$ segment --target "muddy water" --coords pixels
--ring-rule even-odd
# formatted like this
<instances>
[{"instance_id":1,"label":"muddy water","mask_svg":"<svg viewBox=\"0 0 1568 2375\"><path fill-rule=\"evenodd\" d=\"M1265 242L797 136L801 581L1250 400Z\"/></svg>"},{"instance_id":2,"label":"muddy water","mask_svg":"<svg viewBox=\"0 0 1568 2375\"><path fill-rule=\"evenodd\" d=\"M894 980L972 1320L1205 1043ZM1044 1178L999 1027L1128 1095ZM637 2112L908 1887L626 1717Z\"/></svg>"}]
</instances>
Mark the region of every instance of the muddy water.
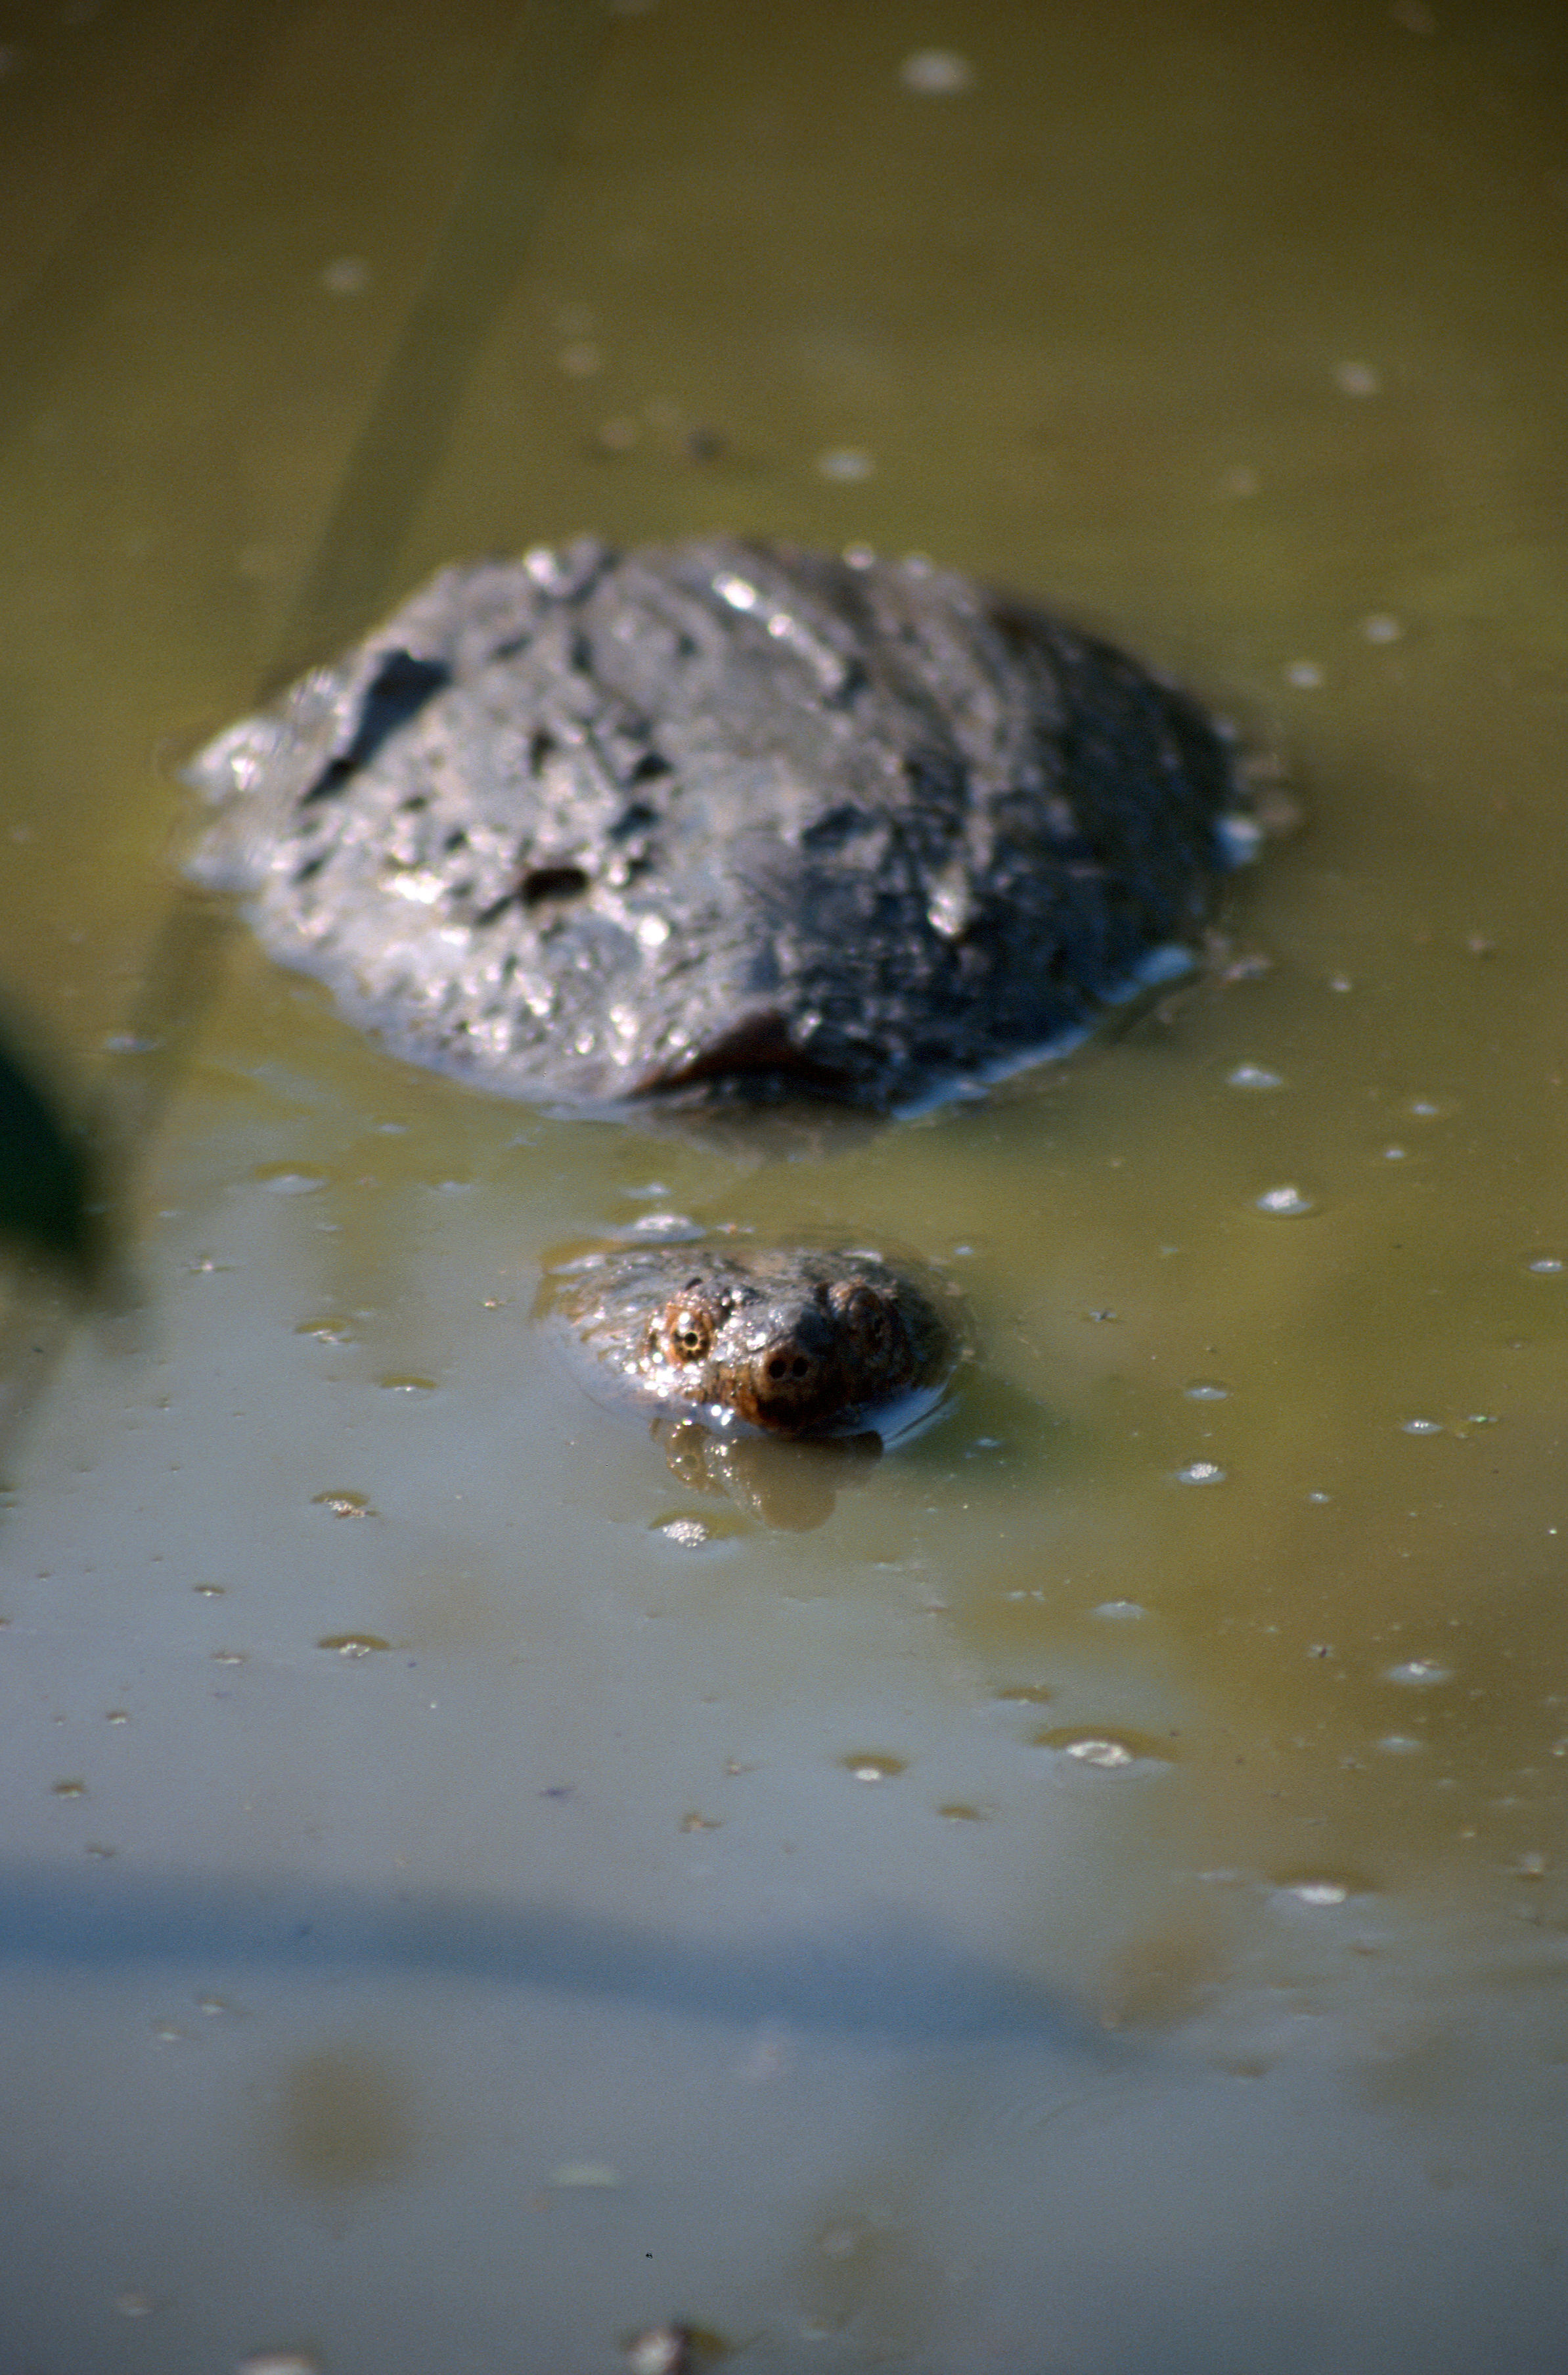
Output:
<instances>
[{"instance_id":1,"label":"muddy water","mask_svg":"<svg viewBox=\"0 0 1568 2375\"><path fill-rule=\"evenodd\" d=\"M1562 2362L1565 1639L1562 725L1567 691L1555 413L1568 217L1554 12L1420 6L741 8L682 0L615 13L169 4L147 13L18 6L5 31L8 337L0 367L6 975L40 1034L147 1132L133 1180L141 1319L75 1335L10 1461L3 1534L6 2334L17 2366L194 2374L272 2351L343 2370L610 2369L631 2331L681 2316L766 2368L1543 2369ZM170 931L178 754L452 554L592 530L628 540L723 526L914 549L1026 588L1180 671L1291 763L1310 822L1244 886L1210 978L1067 1065L910 1126L829 1132L816 1150L690 1142L494 1104L390 1061L236 936ZM659 1216L896 1236L963 1282L984 1354L944 1424L867 1472L781 1474L769 1510L682 1483L636 1424L584 1399L529 1323L541 1260L568 1241Z\"/></svg>"}]
</instances>

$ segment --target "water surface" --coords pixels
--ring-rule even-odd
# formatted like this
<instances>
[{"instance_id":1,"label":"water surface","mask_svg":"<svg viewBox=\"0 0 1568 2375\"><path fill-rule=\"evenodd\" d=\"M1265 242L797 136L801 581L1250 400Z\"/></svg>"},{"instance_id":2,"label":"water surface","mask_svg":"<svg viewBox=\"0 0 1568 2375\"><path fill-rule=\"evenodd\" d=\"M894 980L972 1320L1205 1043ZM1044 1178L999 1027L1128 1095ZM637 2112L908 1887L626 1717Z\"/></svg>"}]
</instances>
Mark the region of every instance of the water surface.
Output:
<instances>
[{"instance_id":1,"label":"water surface","mask_svg":"<svg viewBox=\"0 0 1568 2375\"><path fill-rule=\"evenodd\" d=\"M10 2355L29 2370L203 2370L291 2350L338 2374L611 2368L629 2332L678 2315L777 2369L1546 2369L1561 2363L1563 2040L1564 1053L1561 455L1562 28L1547 9L1280 5L740 8L681 0L612 14L171 0L148 13L18 6L0 77L10 337L0 372L6 978L40 1034L146 1139L131 1194L142 1319L76 1331L9 1461L0 1602L8 1810L0 1881ZM548 1117L396 1065L243 938L171 923L180 755L452 556L594 531L626 541L727 528L918 550L1023 589L1182 674L1291 774L1307 824L1241 888L1205 979L1066 1063L919 1121L779 1150ZM907 1242L964 1285L984 1355L939 1428L827 1494L804 1527L680 1484L638 1424L584 1398L528 1319L551 1252L656 1215ZM911 89L902 62L936 49L960 68Z\"/></svg>"}]
</instances>

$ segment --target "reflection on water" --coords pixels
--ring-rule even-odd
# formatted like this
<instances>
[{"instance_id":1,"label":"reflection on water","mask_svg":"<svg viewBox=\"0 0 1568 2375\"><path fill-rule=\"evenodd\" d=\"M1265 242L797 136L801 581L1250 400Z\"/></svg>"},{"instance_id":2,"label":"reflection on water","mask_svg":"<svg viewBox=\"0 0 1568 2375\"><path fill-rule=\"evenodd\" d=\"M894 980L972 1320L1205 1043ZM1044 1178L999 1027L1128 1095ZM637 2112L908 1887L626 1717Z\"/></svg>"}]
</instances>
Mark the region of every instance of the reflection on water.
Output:
<instances>
[{"instance_id":1,"label":"reflection on water","mask_svg":"<svg viewBox=\"0 0 1568 2375\"><path fill-rule=\"evenodd\" d=\"M295 2182L310 2188L337 2189L394 2180L410 2161L412 2139L400 2074L388 2071L364 2053L338 2048L308 2054L289 2075L278 2140L278 2161Z\"/></svg>"},{"instance_id":2,"label":"reflection on water","mask_svg":"<svg viewBox=\"0 0 1568 2375\"><path fill-rule=\"evenodd\" d=\"M832 1515L840 1490L863 1480L882 1456L881 1437L873 1434L835 1441L796 1443L720 1436L694 1422L654 1424L654 1436L662 1440L671 1472L696 1493L729 1495L768 1524L796 1532L815 1530Z\"/></svg>"},{"instance_id":3,"label":"reflection on water","mask_svg":"<svg viewBox=\"0 0 1568 2375\"><path fill-rule=\"evenodd\" d=\"M133 1357L74 1340L7 1478L0 1593L8 1775L6 2333L18 2364L116 2369L141 2331L172 2375L291 2347L337 2369L614 2366L620 2336L688 2318L780 2369L1065 2367L1541 2368L1560 2357L1563 1440L1562 565L1542 390L1560 379L1562 26L1534 6L1040 10L966 0L926 27L888 6L446 9L168 6L151 18L39 5L5 30L8 337L0 364L6 974L63 1064L125 1117L146 1339ZM450 557L596 532L626 543L729 530L930 552L1150 652L1291 762L1309 823L1246 883L1208 975L1062 1066L914 1123L796 1136L750 1115L668 1137L505 1105L395 1065L214 916L170 914L178 756ZM984 1354L939 1427L860 1471L724 1480L578 1396L528 1325L543 1249L676 1208L701 1225L898 1236L963 1282ZM1136 2032L1125 2058L1062 2050L1111 2021ZM529 120L564 160L546 198Z\"/></svg>"}]
</instances>

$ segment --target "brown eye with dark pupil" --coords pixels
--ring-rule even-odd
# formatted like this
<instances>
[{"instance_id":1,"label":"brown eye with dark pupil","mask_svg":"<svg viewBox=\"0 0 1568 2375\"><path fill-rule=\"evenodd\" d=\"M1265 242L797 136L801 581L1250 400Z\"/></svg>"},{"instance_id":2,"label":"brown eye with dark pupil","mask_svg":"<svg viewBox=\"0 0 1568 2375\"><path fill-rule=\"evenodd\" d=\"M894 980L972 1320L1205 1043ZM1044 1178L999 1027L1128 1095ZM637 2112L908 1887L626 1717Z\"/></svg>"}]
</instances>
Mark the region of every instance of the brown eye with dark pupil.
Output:
<instances>
[{"instance_id":1,"label":"brown eye with dark pupil","mask_svg":"<svg viewBox=\"0 0 1568 2375\"><path fill-rule=\"evenodd\" d=\"M673 1331L676 1345L685 1358L693 1359L701 1356L707 1349L708 1332L700 1320L689 1315L683 1315L677 1322Z\"/></svg>"}]
</instances>

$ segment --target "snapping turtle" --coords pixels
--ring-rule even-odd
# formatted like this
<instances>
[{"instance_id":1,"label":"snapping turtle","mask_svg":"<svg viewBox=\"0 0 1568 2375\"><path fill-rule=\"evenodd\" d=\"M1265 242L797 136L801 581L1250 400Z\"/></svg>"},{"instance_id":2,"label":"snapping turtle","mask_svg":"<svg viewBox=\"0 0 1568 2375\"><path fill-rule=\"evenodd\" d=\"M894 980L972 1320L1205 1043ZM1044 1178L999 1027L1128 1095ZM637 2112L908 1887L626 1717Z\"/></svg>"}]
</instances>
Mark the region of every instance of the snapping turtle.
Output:
<instances>
[{"instance_id":1,"label":"snapping turtle","mask_svg":"<svg viewBox=\"0 0 1568 2375\"><path fill-rule=\"evenodd\" d=\"M270 953L326 981L346 1011L403 1054L505 1093L600 1105L693 1083L752 1083L894 1111L995 1076L1081 1036L1105 1005L1182 968L1217 875L1251 844L1224 742L1191 702L1104 644L919 559L890 563L858 549L838 557L719 538L619 554L595 541L442 572L366 642L210 745L189 772L220 809L189 866L206 885L242 889Z\"/></svg>"},{"instance_id":2,"label":"snapping turtle","mask_svg":"<svg viewBox=\"0 0 1568 2375\"><path fill-rule=\"evenodd\" d=\"M601 1395L640 1402L663 1417L732 1431L738 1422L769 1435L792 1437L902 1436L934 1408L964 1351L965 1325L958 1292L908 1256L893 1260L871 1250L751 1247L727 1242L721 1247L690 1244L619 1248L590 1254L547 1282L543 1306L572 1345L591 1357L590 1383Z\"/></svg>"}]
</instances>

